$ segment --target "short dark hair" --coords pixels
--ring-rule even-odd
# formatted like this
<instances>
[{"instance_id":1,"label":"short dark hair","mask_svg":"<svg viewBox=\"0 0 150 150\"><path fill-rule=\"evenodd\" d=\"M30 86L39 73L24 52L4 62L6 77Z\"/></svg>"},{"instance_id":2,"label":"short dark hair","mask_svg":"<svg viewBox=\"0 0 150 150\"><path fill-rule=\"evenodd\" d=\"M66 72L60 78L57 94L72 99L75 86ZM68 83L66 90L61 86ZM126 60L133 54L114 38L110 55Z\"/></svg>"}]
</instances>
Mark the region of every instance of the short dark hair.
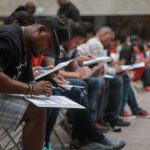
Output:
<instances>
[{"instance_id":1,"label":"short dark hair","mask_svg":"<svg viewBox=\"0 0 150 150\"><path fill-rule=\"evenodd\" d=\"M13 12L10 16L5 19L4 24L12 24L13 22L13 21L17 20L17 22L20 26L24 26L31 25L35 23L35 19L34 18L29 12L25 11L17 11Z\"/></svg>"},{"instance_id":2,"label":"short dark hair","mask_svg":"<svg viewBox=\"0 0 150 150\"><path fill-rule=\"evenodd\" d=\"M82 22L80 23L82 27L86 30L87 33L91 33L95 34L94 27L94 25L92 23L88 22Z\"/></svg>"},{"instance_id":3,"label":"short dark hair","mask_svg":"<svg viewBox=\"0 0 150 150\"><path fill-rule=\"evenodd\" d=\"M18 6L14 11L14 12L23 11L27 11L26 7L22 5Z\"/></svg>"},{"instance_id":4,"label":"short dark hair","mask_svg":"<svg viewBox=\"0 0 150 150\"><path fill-rule=\"evenodd\" d=\"M130 40L131 38L131 43L138 42L142 41L141 40L137 35L131 35Z\"/></svg>"},{"instance_id":5,"label":"short dark hair","mask_svg":"<svg viewBox=\"0 0 150 150\"><path fill-rule=\"evenodd\" d=\"M126 32L121 32L123 33L116 33L115 39L117 40L117 39L122 43L123 43L127 40L125 39L130 35Z\"/></svg>"},{"instance_id":6,"label":"short dark hair","mask_svg":"<svg viewBox=\"0 0 150 150\"><path fill-rule=\"evenodd\" d=\"M39 17L35 19L35 24L40 24L46 26L51 32L52 28L52 27L50 23L50 17Z\"/></svg>"},{"instance_id":7,"label":"short dark hair","mask_svg":"<svg viewBox=\"0 0 150 150\"><path fill-rule=\"evenodd\" d=\"M71 29L71 37L78 36L85 38L87 34L87 32L86 31L80 23L73 23L70 25Z\"/></svg>"},{"instance_id":8,"label":"short dark hair","mask_svg":"<svg viewBox=\"0 0 150 150\"><path fill-rule=\"evenodd\" d=\"M139 51L144 51L144 44L140 41L135 41L131 44L131 48L133 51L133 47L136 46L141 50Z\"/></svg>"}]
</instances>

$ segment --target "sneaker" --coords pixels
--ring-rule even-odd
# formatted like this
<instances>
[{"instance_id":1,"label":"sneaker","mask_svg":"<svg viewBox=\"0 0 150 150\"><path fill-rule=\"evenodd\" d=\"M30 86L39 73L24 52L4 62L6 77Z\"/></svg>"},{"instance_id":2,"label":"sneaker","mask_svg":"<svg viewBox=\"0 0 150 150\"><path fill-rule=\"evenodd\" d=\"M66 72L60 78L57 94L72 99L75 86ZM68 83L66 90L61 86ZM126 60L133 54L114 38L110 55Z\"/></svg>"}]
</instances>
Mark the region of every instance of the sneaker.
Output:
<instances>
[{"instance_id":1,"label":"sneaker","mask_svg":"<svg viewBox=\"0 0 150 150\"><path fill-rule=\"evenodd\" d=\"M99 143L91 143L80 147L79 150L113 150L115 149L111 146L106 146Z\"/></svg>"},{"instance_id":2,"label":"sneaker","mask_svg":"<svg viewBox=\"0 0 150 150\"><path fill-rule=\"evenodd\" d=\"M122 119L119 118L113 121L111 121L108 123L112 126L116 126L125 127L130 125L130 122L125 121Z\"/></svg>"},{"instance_id":3,"label":"sneaker","mask_svg":"<svg viewBox=\"0 0 150 150\"><path fill-rule=\"evenodd\" d=\"M42 149L43 150L54 150L52 144L49 143L48 145L44 145Z\"/></svg>"},{"instance_id":4,"label":"sneaker","mask_svg":"<svg viewBox=\"0 0 150 150\"><path fill-rule=\"evenodd\" d=\"M99 130L103 133L107 133L109 129L108 128L104 126L99 123L95 123L95 128Z\"/></svg>"},{"instance_id":5,"label":"sneaker","mask_svg":"<svg viewBox=\"0 0 150 150\"><path fill-rule=\"evenodd\" d=\"M112 140L105 137L104 136L104 140L100 143L106 146L112 146L114 150L119 150L123 148L124 146L125 148L126 143L124 141L118 140Z\"/></svg>"},{"instance_id":6,"label":"sneaker","mask_svg":"<svg viewBox=\"0 0 150 150\"><path fill-rule=\"evenodd\" d=\"M132 119L130 120L135 119L136 119L136 116L135 115L131 115L127 112L125 111L120 114L120 118L125 119L130 119L128 120Z\"/></svg>"},{"instance_id":7,"label":"sneaker","mask_svg":"<svg viewBox=\"0 0 150 150\"><path fill-rule=\"evenodd\" d=\"M149 118L150 118L150 114L146 111L145 110L141 110L140 112L134 114L140 117Z\"/></svg>"},{"instance_id":8,"label":"sneaker","mask_svg":"<svg viewBox=\"0 0 150 150\"><path fill-rule=\"evenodd\" d=\"M145 91L150 91L150 86L146 86L145 88L144 86Z\"/></svg>"},{"instance_id":9,"label":"sneaker","mask_svg":"<svg viewBox=\"0 0 150 150\"><path fill-rule=\"evenodd\" d=\"M104 145L100 143L99 142L98 140L94 141L92 141L88 139L83 139L79 141L80 140L74 139L76 140L72 140L70 144L70 149L74 149L85 150L114 150L113 146L110 146Z\"/></svg>"}]
</instances>

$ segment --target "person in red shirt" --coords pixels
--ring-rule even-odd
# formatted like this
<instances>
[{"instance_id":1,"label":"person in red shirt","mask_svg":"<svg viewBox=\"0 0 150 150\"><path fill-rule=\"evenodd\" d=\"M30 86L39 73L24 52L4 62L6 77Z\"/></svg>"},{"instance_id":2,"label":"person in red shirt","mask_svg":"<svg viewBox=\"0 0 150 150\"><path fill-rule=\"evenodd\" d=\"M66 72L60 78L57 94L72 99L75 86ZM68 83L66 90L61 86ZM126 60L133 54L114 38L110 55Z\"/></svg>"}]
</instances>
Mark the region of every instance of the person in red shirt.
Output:
<instances>
[{"instance_id":1,"label":"person in red shirt","mask_svg":"<svg viewBox=\"0 0 150 150\"><path fill-rule=\"evenodd\" d=\"M150 84L149 77L150 73L149 71L149 67L145 66L145 68L141 68L136 70L133 79L132 77L132 81L134 81L134 82L138 80L142 79L144 87L144 88L146 91L150 91ZM147 63L145 57L144 59L144 54L143 50L144 50L143 44L142 44L138 42L134 42L132 45L132 52L133 50L132 57L132 62L136 63L141 62L145 62L146 65Z\"/></svg>"}]
</instances>

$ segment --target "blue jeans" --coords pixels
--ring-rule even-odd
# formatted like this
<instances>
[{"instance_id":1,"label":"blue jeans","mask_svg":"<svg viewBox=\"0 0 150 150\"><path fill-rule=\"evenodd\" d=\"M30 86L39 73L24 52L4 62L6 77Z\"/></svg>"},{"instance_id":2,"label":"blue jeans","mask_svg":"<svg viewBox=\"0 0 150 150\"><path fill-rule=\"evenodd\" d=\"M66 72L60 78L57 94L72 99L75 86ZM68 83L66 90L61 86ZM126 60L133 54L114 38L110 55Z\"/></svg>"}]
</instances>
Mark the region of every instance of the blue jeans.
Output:
<instances>
[{"instance_id":1,"label":"blue jeans","mask_svg":"<svg viewBox=\"0 0 150 150\"><path fill-rule=\"evenodd\" d=\"M70 84L78 86L82 86L86 89L83 89L86 94L87 94L88 87L87 83L83 80L74 78L69 78L66 80L70 81ZM85 102L87 107L89 107L88 101Z\"/></svg>"},{"instance_id":2,"label":"blue jeans","mask_svg":"<svg viewBox=\"0 0 150 150\"><path fill-rule=\"evenodd\" d=\"M133 89L131 88L129 95L128 102L128 104L133 114L137 114L138 112L142 111L142 108L140 108L137 102Z\"/></svg>"},{"instance_id":3,"label":"blue jeans","mask_svg":"<svg viewBox=\"0 0 150 150\"><path fill-rule=\"evenodd\" d=\"M114 75L114 78L110 79L107 79L108 84L108 88L105 90L108 90L108 99L106 103L105 117L106 121L110 122L113 121L117 120L119 116L119 111L122 99L122 95L123 83L122 77L118 75Z\"/></svg>"},{"instance_id":4,"label":"blue jeans","mask_svg":"<svg viewBox=\"0 0 150 150\"><path fill-rule=\"evenodd\" d=\"M96 77L92 77L84 80L71 78L70 79L66 79L71 82L71 84L75 85L84 86L86 88L88 96L88 101L89 107L92 111L93 110L96 108L96 104L98 96L98 94L100 90L103 85L103 83L102 78Z\"/></svg>"},{"instance_id":5,"label":"blue jeans","mask_svg":"<svg viewBox=\"0 0 150 150\"><path fill-rule=\"evenodd\" d=\"M104 86L105 82L103 78L99 77L90 77L92 78L85 79L86 84L87 82L88 88L88 96L89 106L91 110L96 110L97 106L97 100L101 101L100 100L99 97L99 93L103 86Z\"/></svg>"},{"instance_id":6,"label":"blue jeans","mask_svg":"<svg viewBox=\"0 0 150 150\"><path fill-rule=\"evenodd\" d=\"M122 102L120 108L120 113L124 112L126 110L124 110L127 103L128 103L129 106L133 114L135 113L139 113L137 112L141 111L141 109L138 104L133 90L131 86L130 79L128 76L122 76L123 78L123 95Z\"/></svg>"},{"instance_id":7,"label":"blue jeans","mask_svg":"<svg viewBox=\"0 0 150 150\"><path fill-rule=\"evenodd\" d=\"M93 121L90 114L87 104L88 104L87 94L83 91L81 89L73 88L72 91L64 91L64 93L59 93L57 90L55 94L58 95L63 95L77 102L86 107L86 109L69 109L70 112L71 110L71 119L73 128L74 138L80 139L85 138L92 139L97 138L98 135L100 139L103 140L104 136L98 132L94 125ZM59 110L54 108L55 109L49 109L49 112L47 118L47 124L46 133L45 142L49 143L50 135L52 130L58 115ZM81 80L76 80L76 81L72 79L71 84L77 83L75 84L83 86L85 82ZM76 84L79 83L81 84Z\"/></svg>"},{"instance_id":8,"label":"blue jeans","mask_svg":"<svg viewBox=\"0 0 150 150\"><path fill-rule=\"evenodd\" d=\"M142 77L144 87L149 86L150 86L150 68L148 67L149 68L145 68L144 73Z\"/></svg>"},{"instance_id":9,"label":"blue jeans","mask_svg":"<svg viewBox=\"0 0 150 150\"><path fill-rule=\"evenodd\" d=\"M88 100L88 104L91 115L91 116L94 122L96 119L96 114L97 104L97 100L100 101L100 99L98 95L98 94L100 90L104 85L104 81L103 78L97 77L92 77L84 80L71 78L70 79L66 79L71 82L71 84L82 86L84 86L86 88L87 92Z\"/></svg>"}]
</instances>

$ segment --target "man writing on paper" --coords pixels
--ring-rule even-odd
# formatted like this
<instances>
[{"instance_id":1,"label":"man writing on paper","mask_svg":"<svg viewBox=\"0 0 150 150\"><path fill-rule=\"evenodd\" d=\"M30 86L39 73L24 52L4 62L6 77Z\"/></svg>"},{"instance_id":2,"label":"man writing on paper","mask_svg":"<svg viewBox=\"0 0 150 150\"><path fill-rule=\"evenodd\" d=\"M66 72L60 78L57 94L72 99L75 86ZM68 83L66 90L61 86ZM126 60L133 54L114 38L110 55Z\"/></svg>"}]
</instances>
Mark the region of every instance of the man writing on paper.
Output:
<instances>
[{"instance_id":1,"label":"man writing on paper","mask_svg":"<svg viewBox=\"0 0 150 150\"><path fill-rule=\"evenodd\" d=\"M110 79L106 79L109 84L109 90L107 104L107 109L105 110L104 111L106 115L105 119L112 127L115 126L128 126L131 124L119 118L119 108L121 101L122 96L122 92L121 90L123 85L122 80L123 79L119 76L114 74L114 75L111 73L119 72L120 70L120 66L116 64L116 65L112 67L108 65L104 68L104 72L105 71L112 74L113 78ZM106 49L110 44L112 40L113 40L115 36L114 33L111 28L107 27L102 27L97 31L96 36L90 39L85 43L77 47L78 53L80 56L85 55L86 55L89 53L93 54L96 57L100 57L107 56L107 51L104 50L104 46ZM97 120L98 123L101 122L101 117L98 117ZM102 71L103 70L99 71L102 72ZM105 103L101 104L102 105Z\"/></svg>"},{"instance_id":2,"label":"man writing on paper","mask_svg":"<svg viewBox=\"0 0 150 150\"><path fill-rule=\"evenodd\" d=\"M81 78L86 74L86 72L91 69L85 68L87 69L75 67L72 67L76 65L70 64L71 65L67 66L66 71L59 71L59 75L62 75L62 78L67 76L67 79L71 84L79 86L82 86L86 88L89 86L89 88L88 95L84 92L84 93L79 89L78 88L74 88L73 87L74 91L72 89L71 93L70 93L66 91L67 96L77 102L87 107L87 109L81 110L71 110L71 119L73 128L72 132L72 136L78 143L77 145L72 143L71 145L76 147L77 146L78 148L87 150L88 149L92 150L93 149L105 150L116 149L120 149L125 146L124 142L119 140L119 141L109 139L104 136L99 131L97 135L97 130L95 126L95 124L89 110L87 96L88 96L90 101L94 101L94 104L97 99L98 92L100 88L99 79L93 78L88 80L87 82L80 79ZM84 30L80 25L81 24L72 24L71 27L72 35L71 33L71 37L66 43L65 42L61 48L60 53L59 62L63 62L66 61L70 59L77 58L75 54L76 51L75 48L84 41L84 37L86 36L86 32ZM51 125L49 124L52 124L51 115L50 115L48 119L46 139L46 143L50 142L49 141L50 134L51 130ZM45 144L45 148L51 147L49 145L49 144ZM51 57L48 53L46 57ZM80 69L81 70L76 72L76 69ZM48 65L52 63L50 61ZM59 84L57 79L56 82ZM87 142L83 141L85 140L89 142ZM75 89L78 90L75 92ZM81 92L81 95L78 93ZM72 70L74 69L75 71Z\"/></svg>"},{"instance_id":3,"label":"man writing on paper","mask_svg":"<svg viewBox=\"0 0 150 150\"><path fill-rule=\"evenodd\" d=\"M46 81L41 81L34 84L30 84L30 81L33 81L33 77L31 61L31 55L37 56L48 51L52 51L53 47L58 45L57 35L51 25L50 18L42 18L32 25L20 28L18 25L2 26L0 28L0 93L4 93L0 95L0 127L4 127L8 129L16 129L21 122L25 120L25 126L23 130L22 141L23 139L23 150L41 150L43 145L45 130L46 117L46 113L44 109L38 108L28 102L21 99L14 99L12 100L4 94L25 94L44 95L51 96L51 86L50 82ZM62 21L61 24L64 28L67 28ZM55 51L56 55L59 56L59 51Z\"/></svg>"}]
</instances>

